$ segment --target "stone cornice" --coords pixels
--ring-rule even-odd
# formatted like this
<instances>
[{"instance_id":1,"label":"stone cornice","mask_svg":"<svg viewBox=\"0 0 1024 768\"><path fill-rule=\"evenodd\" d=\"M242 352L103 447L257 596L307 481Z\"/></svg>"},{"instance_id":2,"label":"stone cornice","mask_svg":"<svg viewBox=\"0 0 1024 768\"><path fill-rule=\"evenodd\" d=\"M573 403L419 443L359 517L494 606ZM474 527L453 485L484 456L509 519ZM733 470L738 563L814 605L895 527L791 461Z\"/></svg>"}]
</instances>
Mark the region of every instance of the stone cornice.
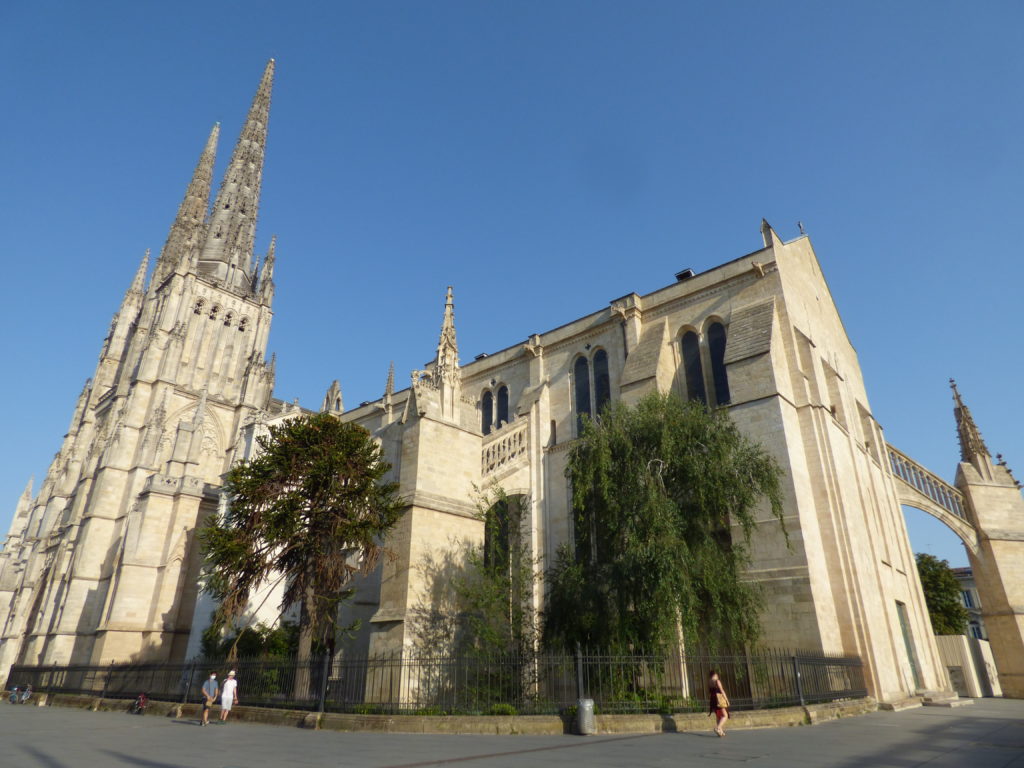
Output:
<instances>
[{"instance_id":1,"label":"stone cornice","mask_svg":"<svg viewBox=\"0 0 1024 768\"><path fill-rule=\"evenodd\" d=\"M410 506L454 515L461 517L476 519L478 515L478 510L473 504L456 500L449 497L424 491L417 490L405 498L405 502Z\"/></svg>"}]
</instances>

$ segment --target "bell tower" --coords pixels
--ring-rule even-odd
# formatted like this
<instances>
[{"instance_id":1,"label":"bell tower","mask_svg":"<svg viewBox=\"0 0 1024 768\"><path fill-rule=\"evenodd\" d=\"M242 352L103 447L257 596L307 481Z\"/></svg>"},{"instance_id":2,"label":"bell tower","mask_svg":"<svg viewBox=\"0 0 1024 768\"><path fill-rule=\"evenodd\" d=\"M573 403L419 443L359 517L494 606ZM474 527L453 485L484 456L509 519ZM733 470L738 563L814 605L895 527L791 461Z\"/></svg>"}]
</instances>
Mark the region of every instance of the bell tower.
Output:
<instances>
[{"instance_id":1,"label":"bell tower","mask_svg":"<svg viewBox=\"0 0 1024 768\"><path fill-rule=\"evenodd\" d=\"M254 246L274 65L268 61L213 207L209 209L219 124L210 133L149 281L149 252L138 266L105 340L96 370L79 398L69 431L34 501L18 506L20 515L0 554L0 663L52 664L181 659L185 652L196 597L200 558L196 529L216 507L221 477L230 465L239 432L269 406L274 377L273 364L264 360L272 317L274 242L260 264Z\"/></svg>"}]
</instances>

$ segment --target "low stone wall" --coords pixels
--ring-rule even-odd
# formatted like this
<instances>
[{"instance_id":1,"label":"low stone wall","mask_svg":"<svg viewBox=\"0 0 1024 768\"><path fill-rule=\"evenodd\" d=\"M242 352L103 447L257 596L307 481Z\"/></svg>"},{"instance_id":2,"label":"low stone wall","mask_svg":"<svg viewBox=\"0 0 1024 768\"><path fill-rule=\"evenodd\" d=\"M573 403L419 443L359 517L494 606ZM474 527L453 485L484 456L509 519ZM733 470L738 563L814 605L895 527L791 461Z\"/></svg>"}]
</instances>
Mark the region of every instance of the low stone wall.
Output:
<instances>
[{"instance_id":1,"label":"low stone wall","mask_svg":"<svg viewBox=\"0 0 1024 768\"><path fill-rule=\"evenodd\" d=\"M480 716L367 715L328 713L237 706L232 709L231 719L248 722L339 731L373 731L397 733L469 734L486 735L556 735L572 732L572 720L555 715ZM735 729L786 727L814 724L843 717L861 715L878 709L877 703L870 698L840 702L765 710L743 711L731 714L728 728ZM712 718L701 713L682 713L673 715L596 715L597 732L605 734L676 732L709 730L715 727ZM132 705L131 700L102 698L69 694L41 694L31 702L39 706L54 706L127 713ZM150 701L146 714L151 715L200 720L201 705ZM211 710L211 720L219 716L219 705Z\"/></svg>"}]
</instances>

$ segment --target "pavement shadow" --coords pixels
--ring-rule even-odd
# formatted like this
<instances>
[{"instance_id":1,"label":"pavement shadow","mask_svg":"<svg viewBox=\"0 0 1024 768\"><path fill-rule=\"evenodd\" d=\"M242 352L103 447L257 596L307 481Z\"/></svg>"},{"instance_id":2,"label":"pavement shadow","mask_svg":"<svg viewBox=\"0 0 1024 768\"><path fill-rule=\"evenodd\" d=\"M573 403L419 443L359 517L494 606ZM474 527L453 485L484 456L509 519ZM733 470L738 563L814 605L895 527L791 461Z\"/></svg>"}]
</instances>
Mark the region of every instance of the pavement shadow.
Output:
<instances>
[{"instance_id":1,"label":"pavement shadow","mask_svg":"<svg viewBox=\"0 0 1024 768\"><path fill-rule=\"evenodd\" d=\"M136 766L143 768L182 768L181 763L168 763L147 759L136 754L127 754L110 750L102 750L102 752L115 759L127 765Z\"/></svg>"},{"instance_id":2,"label":"pavement shadow","mask_svg":"<svg viewBox=\"0 0 1024 768\"><path fill-rule=\"evenodd\" d=\"M33 747L22 745L21 750L30 756L35 760L37 765L45 766L47 768L72 768L63 763Z\"/></svg>"}]
</instances>

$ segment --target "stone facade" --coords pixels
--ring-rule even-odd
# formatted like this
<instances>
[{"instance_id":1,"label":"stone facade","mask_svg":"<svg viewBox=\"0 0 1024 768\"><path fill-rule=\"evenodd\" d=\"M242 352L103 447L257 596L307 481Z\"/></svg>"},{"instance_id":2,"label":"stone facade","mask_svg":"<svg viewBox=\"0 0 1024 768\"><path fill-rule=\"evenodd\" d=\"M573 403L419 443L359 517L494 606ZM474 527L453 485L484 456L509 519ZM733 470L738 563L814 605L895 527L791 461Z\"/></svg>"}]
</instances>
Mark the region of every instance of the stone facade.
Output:
<instances>
[{"instance_id":1,"label":"stone facade","mask_svg":"<svg viewBox=\"0 0 1024 768\"><path fill-rule=\"evenodd\" d=\"M396 392L392 369L381 398L345 412L337 381L327 391L322 408L363 425L379 440L409 507L386 544L396 554L361 584L348 612L367 621L355 645L370 654L412 649L419 640L414 618L424 607L444 610L437 587L439 568L484 536L475 499L497 485L518 501L525 547L543 564L573 534L566 466L581 412L595 413L610 398L633 403L649 390L674 391L728 409L745 434L764 445L783 467L786 535L767 509L761 509L749 575L766 589L765 639L770 645L859 654L865 661L869 693L881 700L899 700L919 689L949 688L926 612L884 437L872 414L857 359L807 236L783 243L765 221L759 250L699 274L681 272L674 283L647 295L627 294L586 316L460 366L452 290L448 290L435 360ZM211 606L197 598L199 558L195 528L218 507L221 478L232 462L250 456L261 429L302 412L272 397L274 366L264 361L273 295L274 246L258 271L253 245L274 62L269 63L212 212L207 211L217 128L208 143L148 286L144 259L111 328L95 375L83 390L64 442L37 496L23 496L0 558L0 663L58 663L142 659L180 659L194 652ZM1003 541L990 536L985 547L1001 547ZM988 572L978 563L979 587Z\"/></svg>"},{"instance_id":2,"label":"stone facade","mask_svg":"<svg viewBox=\"0 0 1024 768\"><path fill-rule=\"evenodd\" d=\"M871 415L860 368L807 237L784 244L765 223L762 249L703 273L689 276L646 296L630 294L589 315L457 368L457 375L439 365L414 374L411 387L344 413L381 438L411 508L389 543L399 557L383 566L380 582L362 591L362 603L376 606L362 643L372 654L417 646L414 616L434 595L430 567L483 536L482 523L473 515L474 490L497 485L523 501L523 532L531 554L542 562L572 536L569 489L564 473L580 410L594 409L604 396L633 402L650 390L702 393L711 404L726 407L745 434L763 444L783 467L787 541L779 523L763 508L753 541L751 577L763 584L770 609L762 619L768 644L858 654L867 661L869 690L883 700L900 699L919 689L948 687L931 632L880 428ZM443 347L452 315L449 290L442 339ZM724 335L724 349L713 340Z\"/></svg>"}]
</instances>

